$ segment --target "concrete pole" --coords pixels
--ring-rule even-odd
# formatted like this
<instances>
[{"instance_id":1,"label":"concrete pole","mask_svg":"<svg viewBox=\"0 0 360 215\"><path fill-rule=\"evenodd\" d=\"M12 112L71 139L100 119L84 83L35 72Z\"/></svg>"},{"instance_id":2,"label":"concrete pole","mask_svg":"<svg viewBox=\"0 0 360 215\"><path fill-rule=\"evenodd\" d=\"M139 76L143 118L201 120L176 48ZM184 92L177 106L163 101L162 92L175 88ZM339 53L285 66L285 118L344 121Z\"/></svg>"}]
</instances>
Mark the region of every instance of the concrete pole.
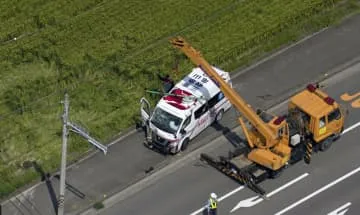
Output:
<instances>
[{"instance_id":1,"label":"concrete pole","mask_svg":"<svg viewBox=\"0 0 360 215\"><path fill-rule=\"evenodd\" d=\"M67 148L67 141L68 133L67 128L68 118L69 104L68 95L69 94L65 93L64 110L64 112L62 118L63 122L62 141L62 153L61 164L60 183L60 187L58 205L58 209L57 214L59 215L63 215L64 213L65 188L66 168Z\"/></svg>"}]
</instances>

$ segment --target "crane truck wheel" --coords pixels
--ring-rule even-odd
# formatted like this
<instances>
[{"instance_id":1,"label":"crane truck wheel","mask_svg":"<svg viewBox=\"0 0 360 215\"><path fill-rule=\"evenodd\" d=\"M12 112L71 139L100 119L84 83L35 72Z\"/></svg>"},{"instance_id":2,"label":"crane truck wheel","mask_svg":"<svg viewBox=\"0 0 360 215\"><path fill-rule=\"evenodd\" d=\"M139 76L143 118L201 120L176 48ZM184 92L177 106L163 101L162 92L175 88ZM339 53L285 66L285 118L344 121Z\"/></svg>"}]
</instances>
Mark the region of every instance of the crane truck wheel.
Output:
<instances>
[{"instance_id":1,"label":"crane truck wheel","mask_svg":"<svg viewBox=\"0 0 360 215\"><path fill-rule=\"evenodd\" d=\"M185 151L187 148L189 143L189 139L187 137L183 142L181 146L181 151Z\"/></svg>"},{"instance_id":2,"label":"crane truck wheel","mask_svg":"<svg viewBox=\"0 0 360 215\"><path fill-rule=\"evenodd\" d=\"M222 108L217 114L215 118L215 122L218 123L220 122L223 116L224 112L224 111Z\"/></svg>"},{"instance_id":3,"label":"crane truck wheel","mask_svg":"<svg viewBox=\"0 0 360 215\"><path fill-rule=\"evenodd\" d=\"M333 141L331 140L333 139L328 138L326 139L320 143L320 151L323 151L324 152L328 150L331 146Z\"/></svg>"},{"instance_id":4,"label":"crane truck wheel","mask_svg":"<svg viewBox=\"0 0 360 215\"><path fill-rule=\"evenodd\" d=\"M269 173L269 177L272 179L278 178L281 174L283 172L283 168L278 169L280 170L270 170Z\"/></svg>"}]
</instances>

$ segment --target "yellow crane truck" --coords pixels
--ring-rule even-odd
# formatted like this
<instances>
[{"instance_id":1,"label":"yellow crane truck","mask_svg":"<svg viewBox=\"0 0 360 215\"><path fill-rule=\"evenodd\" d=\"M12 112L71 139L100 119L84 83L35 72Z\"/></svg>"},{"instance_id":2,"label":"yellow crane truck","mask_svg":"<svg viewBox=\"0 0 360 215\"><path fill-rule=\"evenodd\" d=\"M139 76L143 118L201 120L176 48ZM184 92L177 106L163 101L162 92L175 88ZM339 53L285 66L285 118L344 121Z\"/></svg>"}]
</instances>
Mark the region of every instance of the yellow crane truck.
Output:
<instances>
[{"instance_id":1,"label":"yellow crane truck","mask_svg":"<svg viewBox=\"0 0 360 215\"><path fill-rule=\"evenodd\" d=\"M206 154L201 154L201 159L233 179L241 183L246 184L250 189L264 196L265 191L257 184L268 178L276 178L283 169L292 164L304 159L306 163L310 163L312 152L325 151L331 146L332 142L339 138L344 128L344 124L345 114L341 106L332 98L320 89L317 84L310 84L302 91L291 97L289 101L287 114L280 116L273 116L261 110L254 111L248 103L215 72L212 66L202 57L201 53L194 48L182 37L176 37L169 40L175 48L180 49L194 64L202 69L209 77L213 81L217 84L236 110L241 114L238 120L247 141L247 147L237 149L230 151L228 156L219 156L219 158L214 158ZM250 126L247 126L245 118Z\"/></svg>"}]
</instances>

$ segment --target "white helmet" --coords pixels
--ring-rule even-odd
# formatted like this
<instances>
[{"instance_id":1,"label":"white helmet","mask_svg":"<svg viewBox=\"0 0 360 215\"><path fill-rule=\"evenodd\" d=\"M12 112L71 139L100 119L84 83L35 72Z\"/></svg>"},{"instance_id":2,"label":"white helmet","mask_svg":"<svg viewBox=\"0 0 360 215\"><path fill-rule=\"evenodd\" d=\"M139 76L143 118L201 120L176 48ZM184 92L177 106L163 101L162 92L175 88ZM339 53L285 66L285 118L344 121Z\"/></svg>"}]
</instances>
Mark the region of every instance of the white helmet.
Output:
<instances>
[{"instance_id":1,"label":"white helmet","mask_svg":"<svg viewBox=\"0 0 360 215\"><path fill-rule=\"evenodd\" d=\"M211 193L210 196L211 198L216 199L217 199L217 195L215 193Z\"/></svg>"}]
</instances>

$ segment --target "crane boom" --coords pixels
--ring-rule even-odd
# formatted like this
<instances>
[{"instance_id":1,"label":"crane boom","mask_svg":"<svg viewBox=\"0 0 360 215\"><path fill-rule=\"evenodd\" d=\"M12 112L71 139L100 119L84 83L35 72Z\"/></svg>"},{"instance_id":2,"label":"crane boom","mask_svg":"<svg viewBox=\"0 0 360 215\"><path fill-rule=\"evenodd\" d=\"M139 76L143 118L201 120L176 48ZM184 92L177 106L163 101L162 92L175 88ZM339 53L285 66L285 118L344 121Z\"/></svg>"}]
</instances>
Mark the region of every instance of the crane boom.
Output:
<instances>
[{"instance_id":1,"label":"crane boom","mask_svg":"<svg viewBox=\"0 0 360 215\"><path fill-rule=\"evenodd\" d=\"M238 119L240 125L248 142L248 147L238 148L232 152L230 152L228 157L220 156L216 159L209 155L204 153L201 154L201 159L229 177L247 186L254 191L262 195L266 192L256 185L267 178L274 178L289 165L293 164L303 159L309 164L313 150L313 146L322 151L326 150L331 142L338 138L343 130L344 122L344 115L339 104L332 98L312 84L308 85L303 91L291 97L288 107L288 113L284 116L277 117L273 116L269 116L266 112L255 112L233 88L216 70L216 68L211 65L202 57L201 53L194 48L181 37L177 37L170 40L171 44L175 47L179 49L217 85L225 96L242 115ZM252 128L248 129L245 124L243 118L245 118L251 123ZM336 114L336 119L332 116Z\"/></svg>"},{"instance_id":2,"label":"crane boom","mask_svg":"<svg viewBox=\"0 0 360 215\"><path fill-rule=\"evenodd\" d=\"M181 37L177 37L170 40L173 46L180 49L194 64L198 66L219 86L221 90L228 99L235 107L239 111L246 117L253 127L257 129L261 135L263 135L266 141L263 146L257 146L263 148L269 148L277 143L276 138L277 138L273 131L269 127L233 88L228 85L224 80L212 67L202 56L200 52L195 49Z\"/></svg>"}]
</instances>

